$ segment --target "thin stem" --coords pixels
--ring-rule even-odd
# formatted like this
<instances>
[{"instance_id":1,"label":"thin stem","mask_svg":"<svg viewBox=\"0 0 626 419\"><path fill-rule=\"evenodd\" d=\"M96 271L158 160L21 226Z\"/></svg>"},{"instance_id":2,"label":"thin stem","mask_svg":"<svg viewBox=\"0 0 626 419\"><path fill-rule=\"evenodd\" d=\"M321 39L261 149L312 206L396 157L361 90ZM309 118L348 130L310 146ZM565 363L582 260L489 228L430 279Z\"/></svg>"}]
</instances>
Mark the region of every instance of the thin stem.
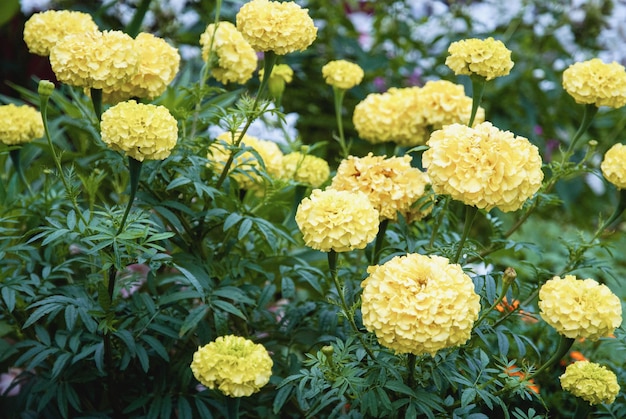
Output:
<instances>
[{"instance_id":1,"label":"thin stem","mask_svg":"<svg viewBox=\"0 0 626 419\"><path fill-rule=\"evenodd\" d=\"M101 89L96 89L92 88L90 91L91 99L94 110L94 112L97 118L98 124L100 123L102 115L102 94L103 94Z\"/></svg>"},{"instance_id":2,"label":"thin stem","mask_svg":"<svg viewBox=\"0 0 626 419\"><path fill-rule=\"evenodd\" d=\"M25 176L20 163L20 156L21 148L10 150L9 154L16 172L20 180L28 190L31 196L34 195L30 185Z\"/></svg>"},{"instance_id":3,"label":"thin stem","mask_svg":"<svg viewBox=\"0 0 626 419\"><path fill-rule=\"evenodd\" d=\"M503 281L501 291L499 296L489 308L483 312L473 326L475 328L500 304L505 297L510 287L515 279L517 275L514 269L509 267L505 271L502 280Z\"/></svg>"},{"instance_id":4,"label":"thin stem","mask_svg":"<svg viewBox=\"0 0 626 419\"><path fill-rule=\"evenodd\" d=\"M479 212L477 207L466 205L466 211L465 220L463 232L460 240L458 246L457 252L452 262L453 263L458 263L463 251L464 244L468 236L477 213Z\"/></svg>"},{"instance_id":5,"label":"thin stem","mask_svg":"<svg viewBox=\"0 0 626 419\"><path fill-rule=\"evenodd\" d=\"M444 214L447 212L446 210L450 200L449 196L445 196L443 205L436 219L435 224L431 233L429 244L429 249L432 249L440 226L442 223Z\"/></svg>"},{"instance_id":6,"label":"thin stem","mask_svg":"<svg viewBox=\"0 0 626 419\"><path fill-rule=\"evenodd\" d=\"M573 419L586 419L588 418L590 413L591 413L591 405L587 402L581 398L577 398L576 405L576 410L574 414Z\"/></svg>"},{"instance_id":7,"label":"thin stem","mask_svg":"<svg viewBox=\"0 0 626 419\"><path fill-rule=\"evenodd\" d=\"M572 155L578 142L582 137L589 127L594 117L598 111L598 107L592 104L588 104L584 106L583 118L580 125L562 159L562 162L567 162Z\"/></svg>"},{"instance_id":8,"label":"thin stem","mask_svg":"<svg viewBox=\"0 0 626 419\"><path fill-rule=\"evenodd\" d=\"M129 200L127 204L125 212L122 219L118 230L116 234L117 235L121 234L123 230L128 216L131 208L133 204L134 200L138 187L141 170L142 166L142 162L135 159L129 156L129 159L130 187Z\"/></svg>"},{"instance_id":9,"label":"thin stem","mask_svg":"<svg viewBox=\"0 0 626 419\"><path fill-rule=\"evenodd\" d=\"M469 127L472 127L474 123L476 115L482 99L486 84L486 79L482 77L473 76L470 77L472 86L472 106L471 115L468 124Z\"/></svg>"},{"instance_id":10,"label":"thin stem","mask_svg":"<svg viewBox=\"0 0 626 419\"><path fill-rule=\"evenodd\" d=\"M381 251L382 247L384 243L386 231L389 223L389 219L384 219L380 222L379 229L372 252L371 263L373 265L377 265L380 259Z\"/></svg>"},{"instance_id":11,"label":"thin stem","mask_svg":"<svg viewBox=\"0 0 626 419\"><path fill-rule=\"evenodd\" d=\"M334 103L335 112L338 131L339 137L337 138L341 149L342 157L344 158L348 157L349 153L349 148L346 144L344 133L342 118L342 105L345 94L345 90L337 87L333 87Z\"/></svg>"}]
</instances>

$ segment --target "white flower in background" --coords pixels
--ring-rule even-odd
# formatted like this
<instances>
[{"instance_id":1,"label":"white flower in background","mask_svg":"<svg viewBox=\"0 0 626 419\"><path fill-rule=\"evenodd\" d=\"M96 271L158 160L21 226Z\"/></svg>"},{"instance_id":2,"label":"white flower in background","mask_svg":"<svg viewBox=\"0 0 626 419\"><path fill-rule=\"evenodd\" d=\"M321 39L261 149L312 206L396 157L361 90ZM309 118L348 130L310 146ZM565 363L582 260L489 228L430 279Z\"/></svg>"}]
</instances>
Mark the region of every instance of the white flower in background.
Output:
<instances>
[{"instance_id":1,"label":"white flower in background","mask_svg":"<svg viewBox=\"0 0 626 419\"><path fill-rule=\"evenodd\" d=\"M613 9L612 14L606 19L606 25L602 30L598 37L598 43L604 49L597 56L605 62L616 61L623 65L626 65L626 49L623 47L626 43L626 27L623 22L626 22L626 3L622 1L617 2L613 2Z\"/></svg>"},{"instance_id":2,"label":"white flower in background","mask_svg":"<svg viewBox=\"0 0 626 419\"><path fill-rule=\"evenodd\" d=\"M373 25L374 20L374 16L364 12L355 12L347 14L348 18L354 27L354 28L359 34L358 40L361 47L364 51L369 51L373 44L374 40L371 34L374 32Z\"/></svg>"},{"instance_id":3,"label":"white flower in background","mask_svg":"<svg viewBox=\"0 0 626 419\"><path fill-rule=\"evenodd\" d=\"M20 9L24 15L28 16L33 13L46 10L51 7L51 0L20 0Z\"/></svg>"}]
</instances>

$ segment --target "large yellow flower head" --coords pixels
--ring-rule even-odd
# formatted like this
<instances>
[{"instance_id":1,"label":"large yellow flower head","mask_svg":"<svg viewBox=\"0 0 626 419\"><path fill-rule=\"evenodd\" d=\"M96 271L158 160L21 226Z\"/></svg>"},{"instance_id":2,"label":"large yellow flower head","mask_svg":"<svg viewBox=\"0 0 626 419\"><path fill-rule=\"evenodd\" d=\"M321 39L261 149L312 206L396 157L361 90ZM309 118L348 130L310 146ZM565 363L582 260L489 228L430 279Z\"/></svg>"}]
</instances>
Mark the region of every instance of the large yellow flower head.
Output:
<instances>
[{"instance_id":1,"label":"large yellow flower head","mask_svg":"<svg viewBox=\"0 0 626 419\"><path fill-rule=\"evenodd\" d=\"M16 145L26 143L43 136L44 132L44 128L41 114L37 110L32 107L27 105L17 106L13 104L9 104L0 106L0 143L8 145Z\"/></svg>"},{"instance_id":2,"label":"large yellow flower head","mask_svg":"<svg viewBox=\"0 0 626 419\"><path fill-rule=\"evenodd\" d=\"M458 264L450 264L448 259L438 256L427 256L419 254L408 254L404 256L397 256L382 265L370 266L368 270L369 275L362 283L362 309L363 323L368 330L375 333L380 344L399 353L409 353L420 355L427 353L432 355L442 349L463 344L470 338L471 332L480 310L479 296L474 292L474 285L470 277L466 275Z\"/></svg>"},{"instance_id":3,"label":"large yellow flower head","mask_svg":"<svg viewBox=\"0 0 626 419\"><path fill-rule=\"evenodd\" d=\"M101 128L102 139L112 150L122 151L128 156L138 161L149 160L162 160L168 157L176 144L178 135L177 121L165 107L148 104L143 104L132 101L121 102L102 113Z\"/></svg>"},{"instance_id":4,"label":"large yellow flower head","mask_svg":"<svg viewBox=\"0 0 626 419\"><path fill-rule=\"evenodd\" d=\"M515 137L511 132L501 131L487 121L472 128L464 125L456 124L447 125L440 130L433 132L427 144L430 148L423 154L422 161L436 193L450 195L453 199L461 201L468 205L489 210L496 207L505 212L517 210L538 190L543 179L542 163L537 147L533 145L524 137Z\"/></svg>"},{"instance_id":5,"label":"large yellow flower head","mask_svg":"<svg viewBox=\"0 0 626 419\"><path fill-rule=\"evenodd\" d=\"M333 179L330 188L338 190L355 191L360 191L366 194L374 206L379 212L381 219L397 220L397 211L404 213L408 211L413 203L424 194L425 187L428 183L428 177L417 168L411 166L412 157L408 156L384 158L386 156L375 156L371 153L362 158L351 156L341 162Z\"/></svg>"},{"instance_id":6,"label":"large yellow flower head","mask_svg":"<svg viewBox=\"0 0 626 419\"><path fill-rule=\"evenodd\" d=\"M626 145L618 143L614 145L605 153L604 158L601 164L601 169L604 176L608 181L620 189L626 189Z\"/></svg>"},{"instance_id":7,"label":"large yellow flower head","mask_svg":"<svg viewBox=\"0 0 626 419\"><path fill-rule=\"evenodd\" d=\"M75 11L58 10L50 10L42 12L35 13L25 22L23 36L26 44L30 52L42 56L48 56L52 47L67 35L81 33L97 31L98 27L89 14Z\"/></svg>"},{"instance_id":8,"label":"large yellow flower head","mask_svg":"<svg viewBox=\"0 0 626 419\"><path fill-rule=\"evenodd\" d=\"M364 71L359 65L345 60L336 60L328 63L322 67L322 74L326 83L337 88L347 90L361 83L364 76Z\"/></svg>"},{"instance_id":9,"label":"large yellow flower head","mask_svg":"<svg viewBox=\"0 0 626 419\"><path fill-rule=\"evenodd\" d=\"M453 42L450 46L448 50L449 55L446 59L445 64L454 71L456 75L477 75L489 80L502 76L508 75L514 64L511 58L511 51L500 41L490 37L484 40L478 39L469 39Z\"/></svg>"},{"instance_id":10,"label":"large yellow flower head","mask_svg":"<svg viewBox=\"0 0 626 419\"><path fill-rule=\"evenodd\" d=\"M302 51L309 47L317 37L317 29L308 13L308 9L303 9L294 2L283 2L264 0L252 0L242 6L236 16L236 22L237 28L256 51L272 51L279 55L284 55L296 51Z\"/></svg>"},{"instance_id":11,"label":"large yellow flower head","mask_svg":"<svg viewBox=\"0 0 626 419\"><path fill-rule=\"evenodd\" d=\"M466 96L462 85L443 80L436 81L428 81L419 92L422 103L421 111L426 124L430 130L434 130L441 129L443 126L455 123L467 125L471 116L472 102L472 98ZM474 122L474 126L485 121L485 112L483 108L479 106Z\"/></svg>"},{"instance_id":12,"label":"large yellow flower head","mask_svg":"<svg viewBox=\"0 0 626 419\"><path fill-rule=\"evenodd\" d=\"M232 397L241 397L248 396L259 391L264 385L268 383L272 373L273 362L264 346L239 336L230 335L218 337L215 341L199 348L194 354L190 367L197 380L203 385L211 389L217 388L225 395Z\"/></svg>"},{"instance_id":13,"label":"large yellow flower head","mask_svg":"<svg viewBox=\"0 0 626 419\"><path fill-rule=\"evenodd\" d=\"M315 189L308 198L303 199L297 209L295 217L296 222L302 233L306 245L314 249L326 252L333 250L337 252L344 252L356 249L363 249L375 238L379 227L379 213L373 206L365 194L358 192L339 191L332 189L321 190Z\"/></svg>"},{"instance_id":14,"label":"large yellow flower head","mask_svg":"<svg viewBox=\"0 0 626 419\"><path fill-rule=\"evenodd\" d=\"M620 390L616 375L604 366L588 361L577 361L567 366L564 374L560 376L561 385L563 389L584 400L593 405L604 403L608 404L613 403Z\"/></svg>"},{"instance_id":15,"label":"large yellow flower head","mask_svg":"<svg viewBox=\"0 0 626 419\"><path fill-rule=\"evenodd\" d=\"M84 33L69 35L60 40L50 51L50 62L53 70L58 80L69 85L110 91L118 88L131 79L137 72L140 61L140 54L135 48L134 39L120 31L94 31Z\"/></svg>"},{"instance_id":16,"label":"large yellow flower head","mask_svg":"<svg viewBox=\"0 0 626 419\"><path fill-rule=\"evenodd\" d=\"M562 335L569 338L585 338L594 341L602 337L610 336L622 322L622 308L619 298L606 286L591 279L581 280L572 275L567 275L563 278L555 277L547 281L540 289L538 305L540 309L540 314L544 321L553 327Z\"/></svg>"},{"instance_id":17,"label":"large yellow flower head","mask_svg":"<svg viewBox=\"0 0 626 419\"><path fill-rule=\"evenodd\" d=\"M288 180L289 179L317 188L323 185L328 179L330 175L330 168L327 161L319 157L298 152L293 152L284 156L282 160L282 171L281 178Z\"/></svg>"},{"instance_id":18,"label":"large yellow flower head","mask_svg":"<svg viewBox=\"0 0 626 419\"><path fill-rule=\"evenodd\" d=\"M562 83L564 88L575 100L578 104L593 104L598 107L603 106L607 106L615 108L620 108L626 104L626 71L624 67L616 62L607 64L596 58L588 61L580 62L573 64L564 71Z\"/></svg>"},{"instance_id":19,"label":"large yellow flower head","mask_svg":"<svg viewBox=\"0 0 626 419\"><path fill-rule=\"evenodd\" d=\"M216 59L217 66L213 66L211 62L211 71L215 79L225 84L232 82L242 84L246 83L252 76L257 67L258 60L255 51L233 24L226 21L221 21L215 29L215 24L209 24L200 38L200 43L202 46L202 56L204 61L208 61L212 49Z\"/></svg>"}]
</instances>

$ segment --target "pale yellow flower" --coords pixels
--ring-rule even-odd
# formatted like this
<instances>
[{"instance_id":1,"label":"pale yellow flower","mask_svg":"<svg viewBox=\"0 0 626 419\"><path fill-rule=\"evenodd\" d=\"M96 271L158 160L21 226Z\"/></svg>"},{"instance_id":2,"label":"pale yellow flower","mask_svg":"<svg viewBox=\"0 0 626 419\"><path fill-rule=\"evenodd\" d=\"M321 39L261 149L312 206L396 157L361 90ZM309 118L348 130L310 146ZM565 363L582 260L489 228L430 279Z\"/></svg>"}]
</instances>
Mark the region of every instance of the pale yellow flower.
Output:
<instances>
[{"instance_id":1,"label":"pale yellow flower","mask_svg":"<svg viewBox=\"0 0 626 419\"><path fill-rule=\"evenodd\" d=\"M49 10L43 12L35 13L25 22L23 34L24 40L30 52L42 56L48 56L52 47L60 40L66 36L72 34L97 31L98 27L89 14L76 11L58 10Z\"/></svg>"},{"instance_id":2,"label":"pale yellow flower","mask_svg":"<svg viewBox=\"0 0 626 419\"><path fill-rule=\"evenodd\" d=\"M303 9L294 2L283 2L264 0L252 0L242 6L236 16L236 22L237 28L256 51L272 51L279 55L284 55L296 51L302 51L309 47L317 37L317 29L308 13L308 9Z\"/></svg>"},{"instance_id":3,"label":"pale yellow flower","mask_svg":"<svg viewBox=\"0 0 626 419\"><path fill-rule=\"evenodd\" d=\"M626 189L626 145L618 143L614 145L605 153L604 158L601 164L601 169L604 176L608 181L620 189Z\"/></svg>"},{"instance_id":4,"label":"pale yellow flower","mask_svg":"<svg viewBox=\"0 0 626 419\"><path fill-rule=\"evenodd\" d=\"M199 348L194 354L190 367L197 380L203 385L211 389L217 388L225 395L231 397L240 397L249 396L257 392L268 383L272 373L273 362L264 346L239 336L229 335L219 337L214 341Z\"/></svg>"},{"instance_id":5,"label":"pale yellow flower","mask_svg":"<svg viewBox=\"0 0 626 419\"><path fill-rule=\"evenodd\" d=\"M573 64L564 71L562 83L564 88L575 100L578 104L593 104L598 107L603 106L607 106L615 108L620 108L626 104L626 71L624 67L616 62L607 64L596 58L586 61Z\"/></svg>"},{"instance_id":6,"label":"pale yellow flower","mask_svg":"<svg viewBox=\"0 0 626 419\"><path fill-rule=\"evenodd\" d=\"M252 76L257 67L258 61L255 51L233 24L229 22L223 21L218 24L216 31L215 24L209 24L200 38L200 43L202 46L202 56L204 61L208 61L211 51L211 47L216 58L217 66L212 66L211 71L215 79L225 84L232 82L242 84L246 83Z\"/></svg>"},{"instance_id":7,"label":"pale yellow flower","mask_svg":"<svg viewBox=\"0 0 626 419\"><path fill-rule=\"evenodd\" d=\"M178 135L177 122L166 107L147 104L143 104L132 101L121 102L105 111L102 115L101 126L102 139L111 149L124 152L127 156L139 161L148 160L162 160L168 157L176 144Z\"/></svg>"},{"instance_id":8,"label":"pale yellow flower","mask_svg":"<svg viewBox=\"0 0 626 419\"><path fill-rule=\"evenodd\" d=\"M559 377L563 389L586 401L591 405L595 405L604 403L608 404L613 403L620 391L620 387L615 374L604 366L588 361L577 361L567 366L564 374Z\"/></svg>"},{"instance_id":9,"label":"pale yellow flower","mask_svg":"<svg viewBox=\"0 0 626 419\"><path fill-rule=\"evenodd\" d=\"M426 124L430 130L434 130L441 129L443 126L455 123L467 125L471 116L472 102L472 98L466 96L462 85L443 80L429 81L423 86L419 92L422 105L420 109ZM474 121L474 126L485 121L485 112L483 108L479 106Z\"/></svg>"},{"instance_id":10,"label":"pale yellow flower","mask_svg":"<svg viewBox=\"0 0 626 419\"><path fill-rule=\"evenodd\" d=\"M434 355L438 350L464 344L470 337L473 326L480 310L479 296L474 292L474 285L470 277L466 275L458 264L450 264L448 259L434 255L408 254L404 256L397 256L382 265L370 266L368 270L369 275L361 284L363 289L361 310L365 327L375 334L380 344L399 353L411 353L416 355L429 354Z\"/></svg>"},{"instance_id":11,"label":"pale yellow flower","mask_svg":"<svg viewBox=\"0 0 626 419\"><path fill-rule=\"evenodd\" d=\"M356 249L363 249L375 238L379 227L379 213L372 205L366 195L360 192L351 192L328 189L324 191L315 188L309 198L304 198L299 205L295 216L296 222L302 233L306 245L314 249L326 252L333 250L337 252L344 252Z\"/></svg>"},{"instance_id":12,"label":"pale yellow flower","mask_svg":"<svg viewBox=\"0 0 626 419\"><path fill-rule=\"evenodd\" d=\"M544 321L553 327L562 335L569 338L585 338L593 341L611 335L622 322L622 309L620 300L606 285L600 284L592 279L581 280L572 275L567 275L563 278L555 277L545 283L540 289L538 305L540 309L540 314Z\"/></svg>"},{"instance_id":13,"label":"pale yellow flower","mask_svg":"<svg viewBox=\"0 0 626 419\"><path fill-rule=\"evenodd\" d=\"M502 76L508 75L514 64L511 59L511 53L501 41L489 37L485 40L477 39L469 39L453 42L448 49L449 55L446 59L445 64L454 71L456 75L477 75L489 80Z\"/></svg>"},{"instance_id":14,"label":"pale yellow flower","mask_svg":"<svg viewBox=\"0 0 626 419\"><path fill-rule=\"evenodd\" d=\"M489 210L495 207L505 212L517 210L531 197L537 192L543 179L542 163L537 147L531 144L526 138L519 136L515 137L511 132L501 131L487 121L472 128L465 125L455 124L445 126L440 130L433 132L427 144L430 148L422 155L422 163L427 172L436 193L447 195L468 205Z\"/></svg>"},{"instance_id":15,"label":"pale yellow flower","mask_svg":"<svg viewBox=\"0 0 626 419\"><path fill-rule=\"evenodd\" d=\"M27 105L18 106L13 104L8 104L0 106L0 143L8 145L16 145L26 143L43 136L44 132L44 128L41 113L32 107Z\"/></svg>"},{"instance_id":16,"label":"pale yellow flower","mask_svg":"<svg viewBox=\"0 0 626 419\"><path fill-rule=\"evenodd\" d=\"M364 71L359 65L345 60L336 60L328 63L322 67L322 74L326 83L337 88L347 90L361 83L364 76Z\"/></svg>"},{"instance_id":17,"label":"pale yellow flower","mask_svg":"<svg viewBox=\"0 0 626 419\"><path fill-rule=\"evenodd\" d=\"M299 152L293 152L284 156L282 160L282 171L281 178L286 180L290 179L313 187L318 188L326 182L330 175L330 168L327 161L316 156L304 154Z\"/></svg>"}]
</instances>

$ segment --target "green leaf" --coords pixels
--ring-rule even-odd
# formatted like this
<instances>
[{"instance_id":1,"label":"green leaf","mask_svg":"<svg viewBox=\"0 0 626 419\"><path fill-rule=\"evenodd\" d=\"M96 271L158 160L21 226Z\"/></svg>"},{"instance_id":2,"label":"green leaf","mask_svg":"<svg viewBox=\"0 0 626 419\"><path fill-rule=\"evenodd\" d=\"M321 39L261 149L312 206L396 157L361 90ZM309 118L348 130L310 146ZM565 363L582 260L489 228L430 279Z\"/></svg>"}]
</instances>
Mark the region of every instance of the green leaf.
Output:
<instances>
[{"instance_id":1,"label":"green leaf","mask_svg":"<svg viewBox=\"0 0 626 419\"><path fill-rule=\"evenodd\" d=\"M209 309L208 305L201 305L191 310L185 319L180 329L179 336L183 336L189 331L195 328L198 323L204 318Z\"/></svg>"},{"instance_id":2,"label":"green leaf","mask_svg":"<svg viewBox=\"0 0 626 419\"><path fill-rule=\"evenodd\" d=\"M135 347L136 351L136 355L139 360L141 365L144 372L148 372L149 368L149 358L147 353L144 347L140 345L136 345Z\"/></svg>"},{"instance_id":3,"label":"green leaf","mask_svg":"<svg viewBox=\"0 0 626 419\"><path fill-rule=\"evenodd\" d=\"M211 303L214 306L224 311L234 315L241 318L241 319L246 320L246 316L236 307L232 304L226 301L222 300L212 300Z\"/></svg>"},{"instance_id":4,"label":"green leaf","mask_svg":"<svg viewBox=\"0 0 626 419\"><path fill-rule=\"evenodd\" d=\"M473 387L469 387L465 389L464 389L461 396L461 407L465 407L472 403L476 397L477 393L476 389Z\"/></svg>"},{"instance_id":5,"label":"green leaf","mask_svg":"<svg viewBox=\"0 0 626 419\"><path fill-rule=\"evenodd\" d=\"M282 276L281 281L281 292L283 297L288 299L296 297L295 296L295 285L293 281L290 277L286 276Z\"/></svg>"},{"instance_id":6,"label":"green leaf","mask_svg":"<svg viewBox=\"0 0 626 419\"><path fill-rule=\"evenodd\" d=\"M142 335L141 338L145 342L162 358L166 361L169 361L169 356L165 348L162 343L152 336L148 335Z\"/></svg>"},{"instance_id":7,"label":"green leaf","mask_svg":"<svg viewBox=\"0 0 626 419\"><path fill-rule=\"evenodd\" d=\"M241 240L248 234L252 227L253 223L249 218L245 218L247 219L244 219L240 226L238 234L238 240Z\"/></svg>"},{"instance_id":8,"label":"green leaf","mask_svg":"<svg viewBox=\"0 0 626 419\"><path fill-rule=\"evenodd\" d=\"M189 402L186 398L182 397L179 397L177 401L177 407L178 419L193 419L193 412L191 406Z\"/></svg>"},{"instance_id":9,"label":"green leaf","mask_svg":"<svg viewBox=\"0 0 626 419\"><path fill-rule=\"evenodd\" d=\"M407 385L400 381L397 381L393 380L395 381L390 381L386 382L384 387L395 392L403 394L411 397L415 396L415 394L414 390L407 386Z\"/></svg>"},{"instance_id":10,"label":"green leaf","mask_svg":"<svg viewBox=\"0 0 626 419\"><path fill-rule=\"evenodd\" d=\"M226 219L224 223L223 230L225 232L228 230L243 218L240 214L236 213L231 213Z\"/></svg>"},{"instance_id":11,"label":"green leaf","mask_svg":"<svg viewBox=\"0 0 626 419\"><path fill-rule=\"evenodd\" d=\"M62 372L65 367L72 358L72 354L67 352L60 354L53 364L51 379L56 379Z\"/></svg>"},{"instance_id":12,"label":"green leaf","mask_svg":"<svg viewBox=\"0 0 626 419\"><path fill-rule=\"evenodd\" d=\"M180 271L183 275L196 290L201 297L201 299L204 299L204 288L200 283L197 277L193 274L187 269L177 264L174 264L174 267ZM197 269L196 272L200 272Z\"/></svg>"}]
</instances>

